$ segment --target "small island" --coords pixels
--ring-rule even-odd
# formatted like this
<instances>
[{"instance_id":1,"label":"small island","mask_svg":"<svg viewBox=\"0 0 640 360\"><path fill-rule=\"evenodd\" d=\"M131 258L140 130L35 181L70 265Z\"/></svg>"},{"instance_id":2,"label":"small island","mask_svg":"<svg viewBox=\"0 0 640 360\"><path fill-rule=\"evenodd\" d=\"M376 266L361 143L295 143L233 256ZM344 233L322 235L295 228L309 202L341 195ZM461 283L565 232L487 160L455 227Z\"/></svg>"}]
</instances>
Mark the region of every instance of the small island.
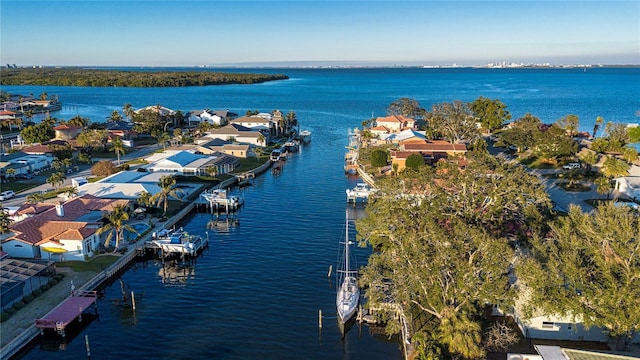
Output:
<instances>
[{"instance_id":1,"label":"small island","mask_svg":"<svg viewBox=\"0 0 640 360\"><path fill-rule=\"evenodd\" d=\"M0 85L7 85L72 86L99 87L173 87L261 83L271 81L288 79L288 75L280 74L225 73L221 72L197 71L146 71L75 68L48 68L1 68L0 73Z\"/></svg>"}]
</instances>

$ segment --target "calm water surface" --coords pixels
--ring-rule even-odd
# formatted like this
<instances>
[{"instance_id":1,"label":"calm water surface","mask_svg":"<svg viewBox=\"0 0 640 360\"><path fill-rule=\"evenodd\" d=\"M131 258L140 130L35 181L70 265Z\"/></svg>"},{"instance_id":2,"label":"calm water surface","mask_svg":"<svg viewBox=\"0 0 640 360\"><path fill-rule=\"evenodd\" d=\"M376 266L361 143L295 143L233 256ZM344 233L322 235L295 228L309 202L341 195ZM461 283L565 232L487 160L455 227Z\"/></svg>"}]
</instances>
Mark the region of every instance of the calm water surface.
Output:
<instances>
[{"instance_id":1,"label":"calm water surface","mask_svg":"<svg viewBox=\"0 0 640 360\"><path fill-rule=\"evenodd\" d=\"M302 128L312 130L312 142L286 164L281 175L267 173L254 180L253 186L234 191L244 197L246 206L239 212L240 225L225 232L206 229L210 214L195 214L182 224L188 232L210 237L210 246L192 269L163 270L162 263L139 263L106 289L98 306L100 316L61 349L55 343L53 348L38 343L24 358L76 359L85 356L84 335L89 335L93 359L133 358L180 359L287 359L292 358L329 359L401 359L399 344L371 334L368 326L352 327L343 340L335 319L335 280L327 277L328 268L336 262L346 206L345 189L358 181L344 176L342 166L348 131L372 116L381 116L389 103L401 97L414 98L427 108L436 103L458 100L470 101L480 96L502 99L516 118L529 112L550 123L568 114L579 115L582 130L591 132L596 116L623 123L640 121L633 113L640 108L640 69L541 70L395 69L268 70L260 68L259 72L287 73L291 80L263 84L153 89L16 86L2 87L6 91L24 94L45 92L59 96L65 108L52 116L66 119L80 114L98 123L129 102L136 108L157 104L184 111L206 108L232 110L242 115L248 109L266 111L277 109L296 112ZM134 317L130 307L122 304L121 284L127 293L135 291L137 309ZM316 323L319 308L327 315L321 333ZM357 249L358 263L365 264L369 249ZM351 216L361 216L363 211L354 211Z\"/></svg>"}]
</instances>

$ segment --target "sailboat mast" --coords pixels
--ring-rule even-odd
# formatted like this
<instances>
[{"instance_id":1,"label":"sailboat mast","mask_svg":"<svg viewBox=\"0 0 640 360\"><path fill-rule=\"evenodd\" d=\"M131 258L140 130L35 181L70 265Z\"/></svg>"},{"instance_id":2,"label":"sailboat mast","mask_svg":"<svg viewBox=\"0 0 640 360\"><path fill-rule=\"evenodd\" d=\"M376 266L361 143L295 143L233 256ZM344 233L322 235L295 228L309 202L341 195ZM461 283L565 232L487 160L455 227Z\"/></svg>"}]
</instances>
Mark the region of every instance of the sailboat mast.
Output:
<instances>
[{"instance_id":1,"label":"sailboat mast","mask_svg":"<svg viewBox=\"0 0 640 360\"><path fill-rule=\"evenodd\" d=\"M349 230L348 211L346 214L346 219L345 240L345 272L346 276L349 276L349 269L350 271L349 264L350 260L349 249Z\"/></svg>"}]
</instances>

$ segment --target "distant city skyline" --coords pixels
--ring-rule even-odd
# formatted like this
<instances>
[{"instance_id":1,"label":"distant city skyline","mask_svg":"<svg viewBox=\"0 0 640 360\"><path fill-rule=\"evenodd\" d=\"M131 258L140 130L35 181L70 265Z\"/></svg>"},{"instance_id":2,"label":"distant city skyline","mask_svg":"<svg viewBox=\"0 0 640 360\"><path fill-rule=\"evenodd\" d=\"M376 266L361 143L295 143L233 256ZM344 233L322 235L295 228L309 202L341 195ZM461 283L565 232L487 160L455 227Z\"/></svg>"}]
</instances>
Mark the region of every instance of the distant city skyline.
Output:
<instances>
[{"instance_id":1,"label":"distant city skyline","mask_svg":"<svg viewBox=\"0 0 640 360\"><path fill-rule=\"evenodd\" d=\"M13 64L20 66L298 66L421 66L448 65L475 66L490 63L640 65L640 1L634 1L290 1L117 1L105 0L83 1L61 1L1 0L0 5L0 61L2 65Z\"/></svg>"}]
</instances>

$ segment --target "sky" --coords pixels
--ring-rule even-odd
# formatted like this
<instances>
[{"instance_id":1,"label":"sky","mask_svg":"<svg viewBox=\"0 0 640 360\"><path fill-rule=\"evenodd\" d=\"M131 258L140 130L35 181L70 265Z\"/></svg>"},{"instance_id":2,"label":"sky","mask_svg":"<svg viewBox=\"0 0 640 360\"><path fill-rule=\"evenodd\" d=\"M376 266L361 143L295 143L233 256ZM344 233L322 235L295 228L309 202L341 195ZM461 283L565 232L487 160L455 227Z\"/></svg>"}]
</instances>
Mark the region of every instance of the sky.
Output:
<instances>
[{"instance_id":1,"label":"sky","mask_svg":"<svg viewBox=\"0 0 640 360\"><path fill-rule=\"evenodd\" d=\"M141 0L125 1L97 0L57 1L0 0L0 63L22 66L139 66L364 65L404 66L425 65L480 65L496 62L570 64L640 64L640 1L519 1L328 1L318 0L296 1L217 1L211 0L189 1Z\"/></svg>"}]
</instances>

